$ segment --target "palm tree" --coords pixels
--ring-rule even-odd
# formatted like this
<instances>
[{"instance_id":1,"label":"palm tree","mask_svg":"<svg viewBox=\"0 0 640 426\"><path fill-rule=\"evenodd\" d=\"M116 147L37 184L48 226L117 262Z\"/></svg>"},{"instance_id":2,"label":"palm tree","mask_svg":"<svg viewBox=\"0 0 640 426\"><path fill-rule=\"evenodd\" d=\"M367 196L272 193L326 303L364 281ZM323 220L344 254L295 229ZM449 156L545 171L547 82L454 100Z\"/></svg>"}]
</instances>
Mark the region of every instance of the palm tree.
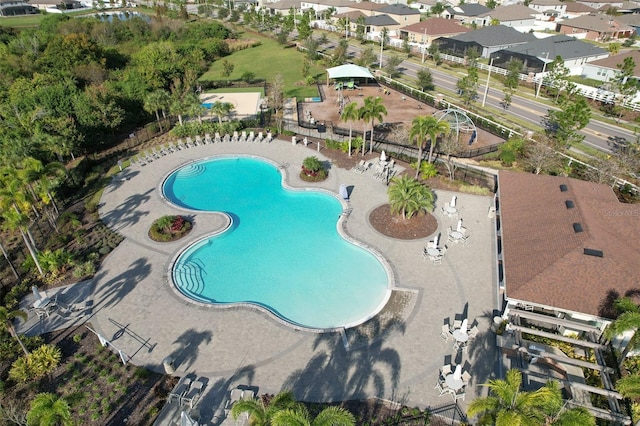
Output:
<instances>
[{"instance_id":1,"label":"palm tree","mask_svg":"<svg viewBox=\"0 0 640 426\"><path fill-rule=\"evenodd\" d=\"M434 194L429 188L423 185L417 180L406 175L393 178L392 183L388 190L389 201L392 213L396 214L401 213L404 220L411 218L412 216L421 212L433 209Z\"/></svg>"},{"instance_id":2,"label":"palm tree","mask_svg":"<svg viewBox=\"0 0 640 426\"><path fill-rule=\"evenodd\" d=\"M619 360L620 366L626 358L628 353L632 350L640 347L640 335L636 332L640 327L640 308L630 297L624 297L616 300L614 305L615 310L621 314L609 325L604 334L606 338L611 339L627 331L634 331L633 335L620 355Z\"/></svg>"},{"instance_id":3,"label":"palm tree","mask_svg":"<svg viewBox=\"0 0 640 426\"><path fill-rule=\"evenodd\" d=\"M640 375L636 374L632 374L624 377L618 380L615 385L616 390L626 398L632 399L640 396Z\"/></svg>"},{"instance_id":4,"label":"palm tree","mask_svg":"<svg viewBox=\"0 0 640 426\"><path fill-rule=\"evenodd\" d=\"M578 413L562 414L562 397L558 383L550 380L547 385L533 392L521 391L522 373L518 370L512 369L507 372L506 380L497 379L489 381L485 386L489 387L489 396L476 399L470 403L467 412L469 416L482 415L478 424L489 424L497 426L509 426L514 425L529 426L540 425L546 422L550 424L570 424L558 422L563 419L568 419L574 415L581 415ZM585 425L596 424L591 416L592 422L580 423Z\"/></svg>"},{"instance_id":5,"label":"palm tree","mask_svg":"<svg viewBox=\"0 0 640 426\"><path fill-rule=\"evenodd\" d=\"M439 120L432 116L418 116L412 121L412 125L410 131L410 140L415 142L419 150L417 163L416 178L419 176L421 162L423 154L423 150L428 136L430 143L430 147L429 151L428 162L431 163L434 148L438 135L447 135L450 131L450 127L448 122Z\"/></svg>"},{"instance_id":6,"label":"palm tree","mask_svg":"<svg viewBox=\"0 0 640 426\"><path fill-rule=\"evenodd\" d=\"M168 107L170 96L165 90L159 89L154 91L147 94L144 98L144 102L143 107L145 111L151 113L155 113L160 130L162 131L162 126L159 114L159 111L163 111Z\"/></svg>"},{"instance_id":7,"label":"palm tree","mask_svg":"<svg viewBox=\"0 0 640 426\"><path fill-rule=\"evenodd\" d=\"M215 102L211 107L211 113L217 115L220 125L222 122L222 117L228 115L234 109L234 105L230 103L226 102Z\"/></svg>"},{"instance_id":8,"label":"palm tree","mask_svg":"<svg viewBox=\"0 0 640 426\"><path fill-rule=\"evenodd\" d=\"M40 393L32 400L30 409L27 415L27 420L29 425L48 426L69 425L73 424L69 405L64 398L59 397L52 393Z\"/></svg>"},{"instance_id":9,"label":"palm tree","mask_svg":"<svg viewBox=\"0 0 640 426\"><path fill-rule=\"evenodd\" d=\"M273 397L270 401L266 401L262 398L258 399L241 400L234 403L231 410L231 414L235 421L242 413L248 413L251 426L268 426L272 424L272 420L275 414L280 411L285 409L294 408L299 405L296 401L291 391L283 391Z\"/></svg>"},{"instance_id":10,"label":"palm tree","mask_svg":"<svg viewBox=\"0 0 640 426\"><path fill-rule=\"evenodd\" d=\"M343 110L340 118L341 120L349 123L349 135L348 156L351 157L352 143L352 123L360 118L357 103L351 102L345 106Z\"/></svg>"},{"instance_id":11,"label":"palm tree","mask_svg":"<svg viewBox=\"0 0 640 426\"><path fill-rule=\"evenodd\" d=\"M323 410L312 420L308 411L303 405L296 408L290 408L279 411L274 415L272 423L275 426L339 426L351 426L355 425L355 420L353 415L348 411L342 407L332 406L328 407Z\"/></svg>"},{"instance_id":12,"label":"palm tree","mask_svg":"<svg viewBox=\"0 0 640 426\"><path fill-rule=\"evenodd\" d=\"M383 122L383 117L387 115L386 107L382 103L382 98L370 96L364 99L364 105L359 109L360 114L360 118L366 122L364 123L371 122L371 129L370 146L369 153L373 152L372 151L373 139L373 134L374 122L376 121ZM364 152L364 145L363 147L363 154Z\"/></svg>"},{"instance_id":13,"label":"palm tree","mask_svg":"<svg viewBox=\"0 0 640 426\"><path fill-rule=\"evenodd\" d=\"M11 336L16 339L21 348L27 357L28 356L31 355L18 335L13 324L13 319L20 318L26 321L28 316L24 311L20 310L9 311L6 307L0 305L0 330L4 330L8 331Z\"/></svg>"}]
</instances>

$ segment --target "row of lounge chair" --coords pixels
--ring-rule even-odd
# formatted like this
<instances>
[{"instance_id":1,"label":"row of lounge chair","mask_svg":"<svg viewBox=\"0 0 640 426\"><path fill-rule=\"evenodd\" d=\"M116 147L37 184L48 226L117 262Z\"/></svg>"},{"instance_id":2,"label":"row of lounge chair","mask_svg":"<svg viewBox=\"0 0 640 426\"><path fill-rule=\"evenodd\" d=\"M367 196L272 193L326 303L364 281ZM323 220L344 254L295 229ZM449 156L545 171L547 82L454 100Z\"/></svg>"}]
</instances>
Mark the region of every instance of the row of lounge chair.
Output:
<instances>
[{"instance_id":1,"label":"row of lounge chair","mask_svg":"<svg viewBox=\"0 0 640 426\"><path fill-rule=\"evenodd\" d=\"M222 137L217 131L212 139L211 134L206 134L204 138L198 134L193 140L191 137L186 137L185 141L178 139L176 143L172 141L165 145L154 147L139 154L130 159L131 164L135 166L143 166L171 153L197 146L225 142L264 142L268 143L273 140L271 132L267 132L265 136L261 130L257 135L252 130L248 134L244 130L240 135L236 130L232 135L226 134Z\"/></svg>"},{"instance_id":2,"label":"row of lounge chair","mask_svg":"<svg viewBox=\"0 0 640 426\"><path fill-rule=\"evenodd\" d=\"M168 399L168 404L175 400L180 406L184 407L189 406L189 408L193 409L201 397L205 384L202 379L193 380L187 376L183 376L169 394Z\"/></svg>"}]
</instances>

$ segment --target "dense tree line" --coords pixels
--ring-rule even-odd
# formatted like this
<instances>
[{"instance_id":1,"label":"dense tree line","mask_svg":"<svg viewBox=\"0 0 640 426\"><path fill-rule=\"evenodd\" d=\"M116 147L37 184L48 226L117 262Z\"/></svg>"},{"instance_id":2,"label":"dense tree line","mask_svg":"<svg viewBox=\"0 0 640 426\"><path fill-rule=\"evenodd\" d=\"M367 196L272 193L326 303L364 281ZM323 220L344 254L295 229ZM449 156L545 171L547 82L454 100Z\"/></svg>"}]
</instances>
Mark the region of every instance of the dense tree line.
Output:
<instances>
[{"instance_id":1,"label":"dense tree line","mask_svg":"<svg viewBox=\"0 0 640 426\"><path fill-rule=\"evenodd\" d=\"M30 156L44 162L66 160L79 153L92 152L101 148L106 137L155 116L154 112L169 110L180 115L189 113L193 105L184 102L187 93L193 93L197 78L212 61L229 53L225 40L231 32L219 23L205 22L188 23L148 20L138 17L106 23L95 18L70 18L65 15L50 15L43 19L40 27L18 31L4 30L0 33L0 72L4 77L0 83L0 148L4 164L15 164ZM149 102L150 93L166 93L166 100Z\"/></svg>"}]
</instances>

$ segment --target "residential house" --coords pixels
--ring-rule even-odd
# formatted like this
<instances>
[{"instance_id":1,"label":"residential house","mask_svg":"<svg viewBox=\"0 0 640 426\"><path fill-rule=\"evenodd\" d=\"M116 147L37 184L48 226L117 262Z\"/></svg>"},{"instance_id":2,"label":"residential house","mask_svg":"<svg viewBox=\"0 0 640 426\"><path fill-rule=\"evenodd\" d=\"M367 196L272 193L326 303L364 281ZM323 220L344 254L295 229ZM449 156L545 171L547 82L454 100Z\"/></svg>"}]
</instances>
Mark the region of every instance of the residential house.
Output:
<instances>
[{"instance_id":1,"label":"residential house","mask_svg":"<svg viewBox=\"0 0 640 426\"><path fill-rule=\"evenodd\" d=\"M79 9L84 7L79 1L75 0L28 0L28 4L41 10L52 10L50 9L64 10Z\"/></svg>"},{"instance_id":2,"label":"residential house","mask_svg":"<svg viewBox=\"0 0 640 426\"><path fill-rule=\"evenodd\" d=\"M484 27L476 30L451 37L444 37L437 40L439 47L442 52L460 56L465 56L469 48L475 48L482 58L488 58L492 53L528 42L536 39L534 35L529 33L522 33L510 27L501 25Z\"/></svg>"},{"instance_id":3,"label":"residential house","mask_svg":"<svg viewBox=\"0 0 640 426\"><path fill-rule=\"evenodd\" d=\"M368 1L366 2L351 2L350 10L355 11L359 11L366 16L371 16L375 15L377 11L385 7L386 4L377 3Z\"/></svg>"},{"instance_id":4,"label":"residential house","mask_svg":"<svg viewBox=\"0 0 640 426\"><path fill-rule=\"evenodd\" d=\"M582 76L604 82L613 82L619 80L618 74L620 70L617 66L622 64L627 57L631 57L635 64L634 74L634 78L640 81L640 51L635 50L622 53L609 57L587 63L583 68Z\"/></svg>"},{"instance_id":5,"label":"residential house","mask_svg":"<svg viewBox=\"0 0 640 426\"><path fill-rule=\"evenodd\" d=\"M383 14L381 15L370 16L365 19L365 33L379 33L386 29L389 37L394 37L397 35L397 31L401 28L401 24L388 15Z\"/></svg>"},{"instance_id":6,"label":"residential house","mask_svg":"<svg viewBox=\"0 0 640 426\"><path fill-rule=\"evenodd\" d=\"M566 19L572 19L581 16L588 15L593 13L597 13L597 9L595 9L585 4L577 2L566 2L566 13L564 17Z\"/></svg>"},{"instance_id":7,"label":"residential house","mask_svg":"<svg viewBox=\"0 0 640 426\"><path fill-rule=\"evenodd\" d=\"M480 4L474 3L470 3L448 8L442 13L443 17L447 19L452 19L457 21L462 24L471 24L476 18L482 14L489 12L491 9L487 7Z\"/></svg>"},{"instance_id":8,"label":"residential house","mask_svg":"<svg viewBox=\"0 0 640 426\"><path fill-rule=\"evenodd\" d=\"M382 15L387 15L395 21L402 27L420 22L420 12L415 9L403 4L396 4L387 5L373 12L373 16Z\"/></svg>"},{"instance_id":9,"label":"residential house","mask_svg":"<svg viewBox=\"0 0 640 426\"><path fill-rule=\"evenodd\" d=\"M292 8L296 13L300 13L301 9L301 0L279 0L275 2L264 3L263 7L272 15L279 14L285 16L289 15Z\"/></svg>"},{"instance_id":10,"label":"residential house","mask_svg":"<svg viewBox=\"0 0 640 426\"><path fill-rule=\"evenodd\" d=\"M611 7L616 8L620 8L623 4L623 0L575 0L578 2L586 5L595 9L601 9L605 10ZM602 8L606 6L605 9Z\"/></svg>"},{"instance_id":11,"label":"residential house","mask_svg":"<svg viewBox=\"0 0 640 426\"><path fill-rule=\"evenodd\" d=\"M558 0L532 0L529 4L529 8L531 8L538 12L537 19L545 21L553 21L560 17L564 16L566 13L568 3Z\"/></svg>"},{"instance_id":12,"label":"residential house","mask_svg":"<svg viewBox=\"0 0 640 426\"><path fill-rule=\"evenodd\" d=\"M634 14L639 14L640 12L640 3L632 1L629 1L625 0L620 7L616 8L617 14L621 15Z\"/></svg>"},{"instance_id":13,"label":"residential house","mask_svg":"<svg viewBox=\"0 0 640 426\"><path fill-rule=\"evenodd\" d=\"M496 195L497 215L498 278L505 308L504 317L508 317L511 310L529 311L535 320L536 314L547 315L551 323L560 322L567 327L559 330L567 335L575 331L567 321L572 321L601 330L610 322L613 301L618 297L636 293L639 285L640 267L640 204L621 204L610 186L559 176L540 175L500 170L498 177L498 190ZM576 334L585 329L579 327Z\"/></svg>"},{"instance_id":14,"label":"residential house","mask_svg":"<svg viewBox=\"0 0 640 426\"><path fill-rule=\"evenodd\" d=\"M438 3L442 4L446 7L450 7L454 6L454 3L446 0L445 1L431 0L417 0L408 5L408 6L418 10L422 13L429 13L432 7Z\"/></svg>"},{"instance_id":15,"label":"residential house","mask_svg":"<svg viewBox=\"0 0 640 426\"><path fill-rule=\"evenodd\" d=\"M420 45L428 47L435 40L442 37L452 37L464 33L472 31L470 28L460 25L455 21L438 17L434 17L421 22L404 27L400 29L400 38L405 38L411 43L419 43Z\"/></svg>"},{"instance_id":16,"label":"residential house","mask_svg":"<svg viewBox=\"0 0 640 426\"><path fill-rule=\"evenodd\" d=\"M563 60L565 65L570 71L573 76L582 74L584 64L590 61L594 61L608 57L609 53L607 50L566 35L557 35L546 38L533 40L529 42L501 50L491 55L495 66L507 69L509 62L513 59L520 60L523 64L523 73L539 73L545 69L545 63L553 62L559 55Z\"/></svg>"},{"instance_id":17,"label":"residential house","mask_svg":"<svg viewBox=\"0 0 640 426\"><path fill-rule=\"evenodd\" d=\"M344 13L350 10L349 6L353 3L349 0L324 0L320 1L316 0L304 0L306 1L301 1L300 6L301 10L304 11L312 9L315 13L317 19L323 16L325 12L331 9L336 13Z\"/></svg>"},{"instance_id":18,"label":"residential house","mask_svg":"<svg viewBox=\"0 0 640 426\"><path fill-rule=\"evenodd\" d=\"M0 1L0 17L13 16L25 15L32 14L38 14L39 12L37 8L23 1L13 0L7 1Z\"/></svg>"},{"instance_id":19,"label":"residential house","mask_svg":"<svg viewBox=\"0 0 640 426\"><path fill-rule=\"evenodd\" d=\"M557 32L574 36L580 38L603 42L627 38L631 37L635 31L631 26L622 23L613 16L602 14L590 14L557 23Z\"/></svg>"},{"instance_id":20,"label":"residential house","mask_svg":"<svg viewBox=\"0 0 640 426\"><path fill-rule=\"evenodd\" d=\"M521 32L529 32L535 25L537 11L524 5L514 4L515 5L503 6L499 6L492 10L478 16L474 21L479 26L485 26L492 25L496 22L505 26L511 27Z\"/></svg>"},{"instance_id":21,"label":"residential house","mask_svg":"<svg viewBox=\"0 0 640 426\"><path fill-rule=\"evenodd\" d=\"M616 16L616 20L624 24L631 26L635 31L635 35L640 35L640 13L636 13L632 14L628 14Z\"/></svg>"}]
</instances>

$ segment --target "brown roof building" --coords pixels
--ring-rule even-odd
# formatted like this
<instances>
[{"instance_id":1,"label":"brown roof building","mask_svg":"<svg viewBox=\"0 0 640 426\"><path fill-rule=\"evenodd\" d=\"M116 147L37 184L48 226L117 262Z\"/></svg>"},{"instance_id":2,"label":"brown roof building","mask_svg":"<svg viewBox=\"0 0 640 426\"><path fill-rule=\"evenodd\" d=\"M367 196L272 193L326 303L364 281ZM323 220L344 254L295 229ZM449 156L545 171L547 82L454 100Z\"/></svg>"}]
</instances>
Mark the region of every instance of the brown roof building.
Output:
<instances>
[{"instance_id":1,"label":"brown roof building","mask_svg":"<svg viewBox=\"0 0 640 426\"><path fill-rule=\"evenodd\" d=\"M499 238L499 258L502 262L501 283L508 305L514 306L522 304L553 311L599 318L604 316L603 308L612 297L622 296L640 288L640 205L621 204L609 186L563 177L500 171L498 188Z\"/></svg>"},{"instance_id":2,"label":"brown roof building","mask_svg":"<svg viewBox=\"0 0 640 426\"><path fill-rule=\"evenodd\" d=\"M458 21L437 17L410 25L404 27L400 29L400 35L403 39L406 35L408 41L429 45L436 39L440 37L448 37L471 31L471 29L459 24Z\"/></svg>"},{"instance_id":3,"label":"brown roof building","mask_svg":"<svg viewBox=\"0 0 640 426\"><path fill-rule=\"evenodd\" d=\"M606 41L627 38L633 35L635 30L630 26L618 21L613 16L596 13L586 15L557 23L557 31L563 34L571 35L580 34L585 34L585 38L589 40L600 41Z\"/></svg>"}]
</instances>

